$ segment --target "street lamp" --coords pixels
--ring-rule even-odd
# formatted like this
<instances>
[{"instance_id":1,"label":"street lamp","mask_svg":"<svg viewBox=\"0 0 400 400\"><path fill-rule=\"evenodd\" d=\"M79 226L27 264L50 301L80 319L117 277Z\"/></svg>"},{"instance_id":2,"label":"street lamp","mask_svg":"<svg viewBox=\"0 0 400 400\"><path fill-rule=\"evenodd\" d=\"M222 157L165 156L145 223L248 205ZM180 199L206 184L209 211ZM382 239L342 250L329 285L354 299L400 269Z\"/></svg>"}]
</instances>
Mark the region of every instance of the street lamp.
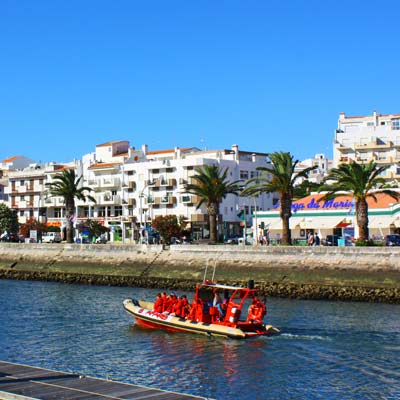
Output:
<instances>
[{"instance_id":1,"label":"street lamp","mask_svg":"<svg viewBox=\"0 0 400 400\"><path fill-rule=\"evenodd\" d=\"M144 196L144 192L147 187L154 184L155 180L151 181L148 180L142 189L139 194L139 205L140 223L140 231L139 229L140 237L140 242L142 242L142 238L143 234L142 232L143 222L143 211L142 200Z\"/></svg>"}]
</instances>

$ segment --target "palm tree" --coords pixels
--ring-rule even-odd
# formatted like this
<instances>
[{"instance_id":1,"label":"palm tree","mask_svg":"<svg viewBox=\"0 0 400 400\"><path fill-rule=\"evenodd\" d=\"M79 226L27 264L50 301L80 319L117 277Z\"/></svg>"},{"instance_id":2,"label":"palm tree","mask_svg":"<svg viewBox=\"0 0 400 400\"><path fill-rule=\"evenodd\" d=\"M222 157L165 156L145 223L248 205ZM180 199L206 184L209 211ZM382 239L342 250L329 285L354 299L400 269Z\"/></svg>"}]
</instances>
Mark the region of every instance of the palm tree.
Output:
<instances>
[{"instance_id":1,"label":"palm tree","mask_svg":"<svg viewBox=\"0 0 400 400\"><path fill-rule=\"evenodd\" d=\"M348 164L341 164L336 168L331 169L320 187L318 191L328 191L320 200L332 200L336 195L346 193L352 193L355 201L355 211L357 223L359 230L359 240L365 242L369 240L368 215L368 206L367 199L371 198L377 201L376 194L378 192L386 194L396 200L400 199L400 194L397 192L388 188L384 188L385 180L380 174L390 166L379 166L372 160L366 164L362 164L355 162Z\"/></svg>"},{"instance_id":2,"label":"palm tree","mask_svg":"<svg viewBox=\"0 0 400 400\"><path fill-rule=\"evenodd\" d=\"M84 201L88 200L96 203L95 199L91 196L84 193L94 190L89 187L81 186L79 188L82 177L77 178L74 169L63 170L61 173L55 175L52 183L46 183L46 186L49 188L49 192L52 197L58 196L63 197L66 210L67 227L66 228L66 239L68 243L73 243L73 220L75 209L75 199Z\"/></svg>"},{"instance_id":3,"label":"palm tree","mask_svg":"<svg viewBox=\"0 0 400 400\"><path fill-rule=\"evenodd\" d=\"M212 165L204 165L204 166L196 169L196 174L192 178L195 182L184 185L184 192L198 196L200 200L197 204L197 209L201 207L201 205L205 204L209 216L210 234L210 241L214 244L217 240L217 226L216 221L219 214L219 207L223 199L229 194L237 195L240 190L239 181L230 182L227 180L228 168L220 170L218 166Z\"/></svg>"},{"instance_id":4,"label":"palm tree","mask_svg":"<svg viewBox=\"0 0 400 400\"><path fill-rule=\"evenodd\" d=\"M258 176L250 179L246 182L246 187L242 192L243 195L253 195L259 193L278 193L280 200L280 217L282 221L282 244L291 245L291 233L289 223L290 218L292 215L292 203L295 193L296 182L301 178L307 180L309 172L317 168L317 166L308 167L295 173L295 169L300 160L294 160L294 157L289 152L274 152L267 155L271 162L270 166L256 168L262 173Z\"/></svg>"}]
</instances>

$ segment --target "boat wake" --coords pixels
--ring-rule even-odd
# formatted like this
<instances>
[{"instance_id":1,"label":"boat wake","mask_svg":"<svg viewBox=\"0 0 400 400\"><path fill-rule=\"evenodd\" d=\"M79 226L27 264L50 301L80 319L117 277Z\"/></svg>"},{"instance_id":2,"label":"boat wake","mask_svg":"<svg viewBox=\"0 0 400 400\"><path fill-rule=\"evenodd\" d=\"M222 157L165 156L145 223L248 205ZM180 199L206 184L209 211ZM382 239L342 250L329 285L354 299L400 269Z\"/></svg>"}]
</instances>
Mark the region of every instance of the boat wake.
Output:
<instances>
[{"instance_id":1,"label":"boat wake","mask_svg":"<svg viewBox=\"0 0 400 400\"><path fill-rule=\"evenodd\" d=\"M278 339L289 340L295 339L298 340L314 340L329 341L333 340L330 337L326 336L317 335L299 334L287 333L283 333L278 336L274 337L274 340Z\"/></svg>"}]
</instances>

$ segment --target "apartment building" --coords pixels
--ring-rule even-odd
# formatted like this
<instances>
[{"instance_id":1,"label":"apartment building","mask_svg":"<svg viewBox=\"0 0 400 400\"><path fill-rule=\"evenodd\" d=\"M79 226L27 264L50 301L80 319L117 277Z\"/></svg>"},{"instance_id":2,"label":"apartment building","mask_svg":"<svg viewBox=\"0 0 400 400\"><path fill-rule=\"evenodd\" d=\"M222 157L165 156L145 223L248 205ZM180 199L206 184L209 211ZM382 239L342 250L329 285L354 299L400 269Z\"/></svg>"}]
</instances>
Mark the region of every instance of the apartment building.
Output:
<instances>
[{"instance_id":1,"label":"apartment building","mask_svg":"<svg viewBox=\"0 0 400 400\"><path fill-rule=\"evenodd\" d=\"M300 172L305 169L310 167L317 166L317 168L309 173L308 180L311 182L319 184L328 173L328 172L333 166L333 160L326 158L325 154L315 154L315 156L311 158L303 160L296 165L295 171L296 173ZM303 180L299 180L298 183L300 184Z\"/></svg>"},{"instance_id":2,"label":"apartment building","mask_svg":"<svg viewBox=\"0 0 400 400\"><path fill-rule=\"evenodd\" d=\"M76 201L75 225L79 228L79 224L89 218L98 221L111 229L111 241L137 240L141 230L157 216L175 215L184 217L191 228L196 239L208 236L208 220L205 207L197 208L198 197L184 193L184 185L191 181L197 167L214 164L228 169L228 176L231 181L240 180L244 181L258 174L257 167L266 165L266 153L242 151L234 144L231 149L213 150L203 150L193 147L151 151L144 145L139 149L130 146L129 141L114 141L97 145L94 152L84 155L81 160L76 160L68 164L50 163L43 166L33 164L23 170L11 172L9 178L10 207L17 209L22 224L31 216L61 229L65 226L65 211L63 199L49 196L45 184L53 181L54 176L66 168L75 168L77 176L83 176L82 185L92 188L91 195L96 199L96 203ZM271 209L275 200L271 194L263 194L254 198L235 196L230 194L223 201L220 207L220 234L226 237L239 234L245 225L250 226L253 211ZM237 215L244 210L244 220Z\"/></svg>"},{"instance_id":3,"label":"apartment building","mask_svg":"<svg viewBox=\"0 0 400 400\"><path fill-rule=\"evenodd\" d=\"M368 162L373 159L379 165L389 165L383 176L390 182L398 182L400 179L400 114L378 114L375 110L372 115L366 116L347 116L343 112L339 114L338 126L335 132L334 147L334 165L336 166L342 163L348 163L353 161L362 162Z\"/></svg>"}]
</instances>

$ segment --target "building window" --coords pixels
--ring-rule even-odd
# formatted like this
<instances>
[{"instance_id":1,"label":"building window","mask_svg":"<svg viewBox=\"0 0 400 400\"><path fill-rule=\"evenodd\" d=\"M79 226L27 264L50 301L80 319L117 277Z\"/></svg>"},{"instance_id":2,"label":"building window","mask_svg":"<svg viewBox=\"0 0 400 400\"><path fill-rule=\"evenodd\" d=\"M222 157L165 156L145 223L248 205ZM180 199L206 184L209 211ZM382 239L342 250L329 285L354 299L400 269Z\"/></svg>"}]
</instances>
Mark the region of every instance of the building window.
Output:
<instances>
[{"instance_id":1,"label":"building window","mask_svg":"<svg viewBox=\"0 0 400 400\"><path fill-rule=\"evenodd\" d=\"M253 178L259 176L259 172L257 171L251 171L250 173L250 177Z\"/></svg>"},{"instance_id":2,"label":"building window","mask_svg":"<svg viewBox=\"0 0 400 400\"><path fill-rule=\"evenodd\" d=\"M61 218L62 216L62 209L60 208L54 208L54 217L57 218Z\"/></svg>"},{"instance_id":3,"label":"building window","mask_svg":"<svg viewBox=\"0 0 400 400\"><path fill-rule=\"evenodd\" d=\"M249 171L242 171L241 169L240 174L240 179L245 179L247 180L249 175L248 172Z\"/></svg>"},{"instance_id":4,"label":"building window","mask_svg":"<svg viewBox=\"0 0 400 400\"><path fill-rule=\"evenodd\" d=\"M99 207L98 210L98 216L100 217L104 217L106 216L105 211L106 213L106 209L103 205L103 207Z\"/></svg>"},{"instance_id":5,"label":"building window","mask_svg":"<svg viewBox=\"0 0 400 400\"><path fill-rule=\"evenodd\" d=\"M393 119L392 122L392 130L400 130L400 119Z\"/></svg>"},{"instance_id":6,"label":"building window","mask_svg":"<svg viewBox=\"0 0 400 400\"><path fill-rule=\"evenodd\" d=\"M20 186L23 186L25 182L26 181L22 180L20 182Z\"/></svg>"},{"instance_id":7,"label":"building window","mask_svg":"<svg viewBox=\"0 0 400 400\"><path fill-rule=\"evenodd\" d=\"M20 198L21 201L24 201L25 200L25 196L23 195L21 195Z\"/></svg>"},{"instance_id":8,"label":"building window","mask_svg":"<svg viewBox=\"0 0 400 400\"><path fill-rule=\"evenodd\" d=\"M245 215L249 215L249 206L244 206Z\"/></svg>"},{"instance_id":9,"label":"building window","mask_svg":"<svg viewBox=\"0 0 400 400\"><path fill-rule=\"evenodd\" d=\"M122 206L115 206L114 210L115 216L122 216Z\"/></svg>"}]
</instances>

